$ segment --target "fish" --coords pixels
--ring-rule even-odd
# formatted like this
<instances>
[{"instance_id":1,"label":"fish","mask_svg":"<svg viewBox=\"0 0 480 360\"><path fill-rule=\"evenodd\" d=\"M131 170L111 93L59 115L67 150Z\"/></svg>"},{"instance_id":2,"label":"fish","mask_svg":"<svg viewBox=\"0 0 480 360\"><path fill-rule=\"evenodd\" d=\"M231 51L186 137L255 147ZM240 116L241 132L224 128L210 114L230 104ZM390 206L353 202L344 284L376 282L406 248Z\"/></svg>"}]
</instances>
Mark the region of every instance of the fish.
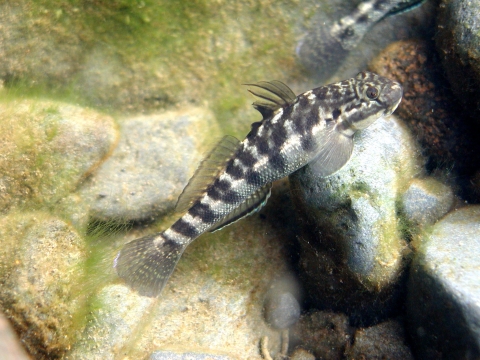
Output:
<instances>
[{"instance_id":1,"label":"fish","mask_svg":"<svg viewBox=\"0 0 480 360\"><path fill-rule=\"evenodd\" d=\"M262 114L262 120L252 124L250 131L242 142L231 136L224 137L203 161L181 194L177 203L177 210L181 216L166 230L136 239L126 244L118 253L113 264L118 276L141 295L155 298L160 294L186 247L203 233L216 231L256 211L264 205L270 196L272 182L288 175L308 164L322 176L333 174L345 165L351 156L354 144L354 133L367 127L379 118L392 114L401 101L403 93L401 85L397 82L370 72L361 72L356 77L310 90L296 96L288 86L279 81L265 81L249 85L249 91L258 98L252 105Z\"/></svg>"},{"instance_id":2,"label":"fish","mask_svg":"<svg viewBox=\"0 0 480 360\"><path fill-rule=\"evenodd\" d=\"M315 74L317 80L323 80L334 74L343 62L346 57L361 41L367 32L378 22L387 17L403 13L411 10L423 4L426 0L370 0L368 1L362 1L351 14L343 17L336 21L319 21L299 42L296 49L296 53L300 61L306 69Z\"/></svg>"}]
</instances>

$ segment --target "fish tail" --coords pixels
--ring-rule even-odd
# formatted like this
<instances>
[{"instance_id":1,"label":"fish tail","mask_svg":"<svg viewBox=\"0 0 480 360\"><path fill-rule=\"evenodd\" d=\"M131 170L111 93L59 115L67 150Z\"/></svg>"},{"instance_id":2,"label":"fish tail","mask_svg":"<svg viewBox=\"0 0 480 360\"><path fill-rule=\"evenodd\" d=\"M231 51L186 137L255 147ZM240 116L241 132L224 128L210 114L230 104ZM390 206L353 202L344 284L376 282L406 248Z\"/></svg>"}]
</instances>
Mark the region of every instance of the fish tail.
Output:
<instances>
[{"instance_id":1,"label":"fish tail","mask_svg":"<svg viewBox=\"0 0 480 360\"><path fill-rule=\"evenodd\" d=\"M166 238L161 232L156 234L136 239L126 244L118 254L114 261L114 266L119 276L124 279L126 283L140 294L144 296L155 297L159 295L173 271L186 246L187 245Z\"/></svg>"}]
</instances>

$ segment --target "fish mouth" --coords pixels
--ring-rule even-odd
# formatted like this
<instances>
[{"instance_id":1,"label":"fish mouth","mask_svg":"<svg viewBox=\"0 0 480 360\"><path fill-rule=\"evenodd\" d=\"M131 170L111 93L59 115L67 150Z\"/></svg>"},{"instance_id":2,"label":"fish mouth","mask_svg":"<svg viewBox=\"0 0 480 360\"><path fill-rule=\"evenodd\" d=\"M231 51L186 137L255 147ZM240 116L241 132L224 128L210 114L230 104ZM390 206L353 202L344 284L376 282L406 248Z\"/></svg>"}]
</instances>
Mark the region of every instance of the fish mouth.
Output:
<instances>
[{"instance_id":1,"label":"fish mouth","mask_svg":"<svg viewBox=\"0 0 480 360\"><path fill-rule=\"evenodd\" d=\"M403 90L402 86L398 83L394 82L390 88L388 92L389 93L384 94L384 96L386 100L385 102L391 104L386 110L385 112L385 116L391 115L397 108L399 105L402 99L403 94Z\"/></svg>"},{"instance_id":2,"label":"fish mouth","mask_svg":"<svg viewBox=\"0 0 480 360\"><path fill-rule=\"evenodd\" d=\"M402 99L400 96L400 99L392 106L387 109L385 113L385 116L389 116L390 115L396 110L400 103Z\"/></svg>"}]
</instances>

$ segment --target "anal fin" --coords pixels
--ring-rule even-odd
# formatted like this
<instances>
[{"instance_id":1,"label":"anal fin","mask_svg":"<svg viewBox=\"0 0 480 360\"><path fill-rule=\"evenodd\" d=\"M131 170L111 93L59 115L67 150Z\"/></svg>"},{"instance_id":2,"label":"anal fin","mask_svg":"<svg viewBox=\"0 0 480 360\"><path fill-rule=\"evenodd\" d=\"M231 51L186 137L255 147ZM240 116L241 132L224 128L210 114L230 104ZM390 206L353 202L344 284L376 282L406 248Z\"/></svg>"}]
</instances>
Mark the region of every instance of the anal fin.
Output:
<instances>
[{"instance_id":1,"label":"anal fin","mask_svg":"<svg viewBox=\"0 0 480 360\"><path fill-rule=\"evenodd\" d=\"M265 205L269 198L271 194L271 188L273 184L269 183L264 186L260 188L255 192L234 210L225 217L218 223L209 229L209 232L214 232L237 221L258 211Z\"/></svg>"}]
</instances>

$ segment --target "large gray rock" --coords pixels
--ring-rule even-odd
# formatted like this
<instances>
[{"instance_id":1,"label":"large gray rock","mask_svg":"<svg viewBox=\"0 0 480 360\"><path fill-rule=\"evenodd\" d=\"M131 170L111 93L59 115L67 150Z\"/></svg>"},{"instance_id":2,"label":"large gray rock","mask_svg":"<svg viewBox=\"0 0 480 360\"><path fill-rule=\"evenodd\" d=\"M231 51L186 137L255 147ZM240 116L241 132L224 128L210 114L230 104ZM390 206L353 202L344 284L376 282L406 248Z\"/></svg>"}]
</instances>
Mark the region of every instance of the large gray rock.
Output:
<instances>
[{"instance_id":1,"label":"large gray rock","mask_svg":"<svg viewBox=\"0 0 480 360\"><path fill-rule=\"evenodd\" d=\"M467 115L473 113L478 115L480 112L480 4L478 1L462 0L443 0L440 5L437 23L436 42L438 52L441 57L444 69L453 89L453 94L457 95L457 99L467 108Z\"/></svg>"},{"instance_id":2,"label":"large gray rock","mask_svg":"<svg viewBox=\"0 0 480 360\"><path fill-rule=\"evenodd\" d=\"M169 111L157 114L121 120L121 139L113 154L83 187L82 194L91 200L91 215L97 219L118 221L133 220L149 220L173 210L179 195L197 166L206 150L206 142L214 143L220 133L217 123L211 112L205 109L196 107L175 111Z\"/></svg>"},{"instance_id":3,"label":"large gray rock","mask_svg":"<svg viewBox=\"0 0 480 360\"><path fill-rule=\"evenodd\" d=\"M307 292L318 307L345 311L360 321L369 317L378 317L391 305L390 300L396 299L394 287L403 271L406 243L400 230L401 221L397 213L397 200L410 181L420 170L419 152L415 140L401 121L392 116L377 121L355 137L355 146L353 154L346 166L336 173L326 178L319 177L308 165L295 173L290 178L294 201L305 226L300 243L302 248L300 263L304 278L307 282Z\"/></svg>"},{"instance_id":4,"label":"large gray rock","mask_svg":"<svg viewBox=\"0 0 480 360\"><path fill-rule=\"evenodd\" d=\"M407 317L412 338L416 347L417 356L422 359L480 359L480 257L480 206L469 206L452 212L435 224L431 232L424 235L417 245L417 250L410 273L409 287L407 303Z\"/></svg>"}]
</instances>

